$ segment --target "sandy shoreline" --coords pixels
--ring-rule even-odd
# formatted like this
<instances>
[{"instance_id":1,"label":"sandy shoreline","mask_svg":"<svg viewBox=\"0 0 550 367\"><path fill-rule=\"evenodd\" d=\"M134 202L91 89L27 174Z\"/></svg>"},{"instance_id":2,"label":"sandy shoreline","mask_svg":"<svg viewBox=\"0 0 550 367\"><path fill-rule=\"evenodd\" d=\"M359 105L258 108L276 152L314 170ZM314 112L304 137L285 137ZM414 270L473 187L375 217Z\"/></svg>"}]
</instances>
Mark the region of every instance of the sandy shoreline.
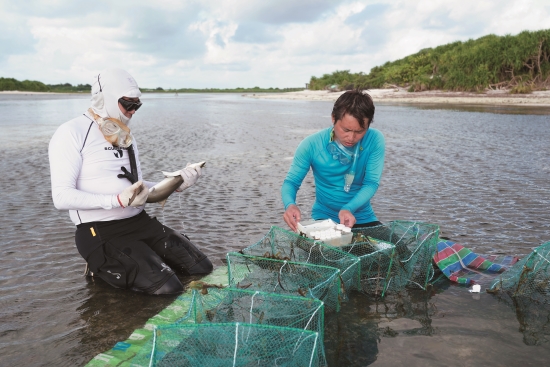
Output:
<instances>
[{"instance_id":1,"label":"sandy shoreline","mask_svg":"<svg viewBox=\"0 0 550 367\"><path fill-rule=\"evenodd\" d=\"M506 91L489 91L482 93L458 92L433 91L417 92L412 93L402 88L396 88L394 89L373 89L368 91L375 102L392 103L419 104L448 104L479 105L520 106L529 106L550 107L550 91L536 91L530 94L510 94ZM317 91L306 90L301 91L280 93L250 93L241 95L250 98L263 99L288 100L321 101L334 101L344 92ZM9 95L82 95L82 93L31 92L21 91L0 91L0 94Z\"/></svg>"},{"instance_id":2,"label":"sandy shoreline","mask_svg":"<svg viewBox=\"0 0 550 367\"><path fill-rule=\"evenodd\" d=\"M537 91L530 94L510 94L506 91L490 91L483 93L453 92L435 91L416 92L412 93L400 88L396 89L374 89L368 91L375 102L401 103L422 104L472 104L495 105L538 106L546 106L550 107L550 91ZM243 94L243 96L252 98L267 99L304 100L317 101L334 101L344 92L315 91L305 90L304 91L273 94Z\"/></svg>"}]
</instances>

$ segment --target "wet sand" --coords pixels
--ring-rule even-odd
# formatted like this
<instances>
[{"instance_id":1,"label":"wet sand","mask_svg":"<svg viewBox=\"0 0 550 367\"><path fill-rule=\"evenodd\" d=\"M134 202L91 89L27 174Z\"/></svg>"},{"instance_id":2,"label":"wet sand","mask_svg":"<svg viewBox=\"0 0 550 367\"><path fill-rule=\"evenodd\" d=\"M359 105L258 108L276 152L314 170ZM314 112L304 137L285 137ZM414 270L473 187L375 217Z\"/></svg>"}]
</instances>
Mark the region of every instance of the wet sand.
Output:
<instances>
[{"instance_id":1,"label":"wet sand","mask_svg":"<svg viewBox=\"0 0 550 367\"><path fill-rule=\"evenodd\" d=\"M173 297L153 297L117 289L83 277L84 262L74 246L74 227L66 212L54 209L51 199L47 153L49 138L59 124L83 112L88 105L88 96L76 97L57 96L37 97L30 106L28 101L0 95L1 130L0 137L0 200L3 214L0 229L0 365L49 366L84 365L95 356L113 347L173 301ZM518 115L465 111L379 104L373 126L384 132L387 144L385 170L380 187L372 202L380 221L415 220L441 225L441 233L480 253L524 256L542 243L550 240L550 190L548 184L550 161L547 151L550 134L549 116L521 115L527 110L517 109ZM161 170L174 170L189 162L208 161L199 184L169 199L164 209L157 205L148 205L146 210L167 225L184 232L219 266L227 252L240 249L261 239L272 225L284 227L280 189L297 145L306 136L330 125L331 101L256 100L236 95L144 95L144 106L131 127L137 138L145 178L161 180ZM357 296L335 317L327 320L327 357L334 364L345 359L348 366L449 365L456 363L497 365L544 364L550 357L550 348L545 328L535 333L539 346L526 346L524 332L535 332L520 325L517 314L490 294L482 294L475 300L467 289L446 284L444 291L412 296L401 305L378 305L372 299ZM314 194L312 175L307 176L297 198L305 218L309 216Z\"/></svg>"},{"instance_id":2,"label":"wet sand","mask_svg":"<svg viewBox=\"0 0 550 367\"><path fill-rule=\"evenodd\" d=\"M530 94L509 94L506 90L490 91L482 93L454 92L435 91L413 92L407 92L407 90L402 88L393 88L391 89L374 89L366 91L372 96L375 103L406 104L455 104L468 105L470 104L520 106L537 106L550 107L550 91L537 91ZM266 99L306 100L311 101L335 101L343 92L317 91L306 90L302 91L273 94L247 94L244 96L253 98Z\"/></svg>"}]
</instances>

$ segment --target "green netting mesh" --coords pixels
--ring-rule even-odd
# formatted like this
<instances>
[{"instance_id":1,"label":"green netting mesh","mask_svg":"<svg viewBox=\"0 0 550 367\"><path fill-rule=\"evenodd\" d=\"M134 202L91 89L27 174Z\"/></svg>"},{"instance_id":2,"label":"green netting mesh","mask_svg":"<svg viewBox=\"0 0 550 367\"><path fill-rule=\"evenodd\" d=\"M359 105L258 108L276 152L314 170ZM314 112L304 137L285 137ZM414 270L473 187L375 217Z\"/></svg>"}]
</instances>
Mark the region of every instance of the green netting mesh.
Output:
<instances>
[{"instance_id":1,"label":"green netting mesh","mask_svg":"<svg viewBox=\"0 0 550 367\"><path fill-rule=\"evenodd\" d=\"M394 278L398 277L402 278L406 276L405 272L401 267L401 263L396 259L395 246L391 243L360 235L355 234L354 237L355 242L351 245L342 247L342 250L359 257L361 267L360 290L365 293L377 296L383 296L388 292L396 292L402 289L404 285L402 281L396 282Z\"/></svg>"},{"instance_id":2,"label":"green netting mesh","mask_svg":"<svg viewBox=\"0 0 550 367\"><path fill-rule=\"evenodd\" d=\"M413 221L393 221L385 225L355 229L354 232L356 236L360 235L389 242L395 246L394 255L390 254L389 248L383 255L379 254L381 266L388 265L385 287L386 291L396 292L401 290L406 286L424 289L433 275L434 271L432 264L432 258L436 251L439 234L439 229L437 225ZM357 237L355 241L363 241ZM367 290L374 288L370 285ZM368 251L368 246L364 249ZM366 277L362 275L362 280Z\"/></svg>"},{"instance_id":3,"label":"green netting mesh","mask_svg":"<svg viewBox=\"0 0 550 367\"><path fill-rule=\"evenodd\" d=\"M264 258L231 252L227 254L228 278L230 287L240 289L259 290L265 292L277 293L316 298L324 302L327 307L335 311L339 311L342 298L344 296L339 269L326 266Z\"/></svg>"},{"instance_id":4,"label":"green netting mesh","mask_svg":"<svg viewBox=\"0 0 550 367\"><path fill-rule=\"evenodd\" d=\"M500 275L498 279L492 284L490 290L494 292L499 291L503 291L512 297L516 297L520 296L541 303L550 303L550 241L536 248L530 255L519 261L506 271Z\"/></svg>"},{"instance_id":5,"label":"green netting mesh","mask_svg":"<svg viewBox=\"0 0 550 367\"><path fill-rule=\"evenodd\" d=\"M155 329L153 335L153 351L151 355L150 365L170 367L181 366L206 366L210 367L235 366L319 366L318 354L319 342L318 333L306 330L255 324L237 323L225 324L187 324L160 326Z\"/></svg>"},{"instance_id":6,"label":"green netting mesh","mask_svg":"<svg viewBox=\"0 0 550 367\"><path fill-rule=\"evenodd\" d=\"M282 260L322 265L338 268L347 294L353 289L358 290L360 287L360 261L358 257L328 245L320 241L313 240L275 226L272 226L269 232L258 242L242 250L244 254Z\"/></svg>"},{"instance_id":7,"label":"green netting mesh","mask_svg":"<svg viewBox=\"0 0 550 367\"><path fill-rule=\"evenodd\" d=\"M307 298L256 291L228 288L218 289L194 290L193 312L196 323L221 323L240 322L252 324L258 324L287 327L313 331L319 333L319 340L318 357L320 365L325 365L323 340L324 324L324 306L322 301L312 298Z\"/></svg>"},{"instance_id":8,"label":"green netting mesh","mask_svg":"<svg viewBox=\"0 0 550 367\"><path fill-rule=\"evenodd\" d=\"M194 290L192 311L196 323L217 323L240 322L252 324L261 324L296 328L318 332L322 339L324 324L324 303L317 299L292 296L266 292L227 288L221 289L208 289L207 292Z\"/></svg>"},{"instance_id":9,"label":"green netting mesh","mask_svg":"<svg viewBox=\"0 0 550 367\"><path fill-rule=\"evenodd\" d=\"M258 324L285 327L313 331L318 333L319 339L316 358L320 366L326 366L323 341L324 323L324 306L322 301L312 298L307 298L239 289L225 288L195 280L188 286L194 290L188 297L190 306L188 311L175 324L233 323L238 322L252 324ZM137 366L148 366L153 348L153 341L151 338L141 349L131 363Z\"/></svg>"}]
</instances>

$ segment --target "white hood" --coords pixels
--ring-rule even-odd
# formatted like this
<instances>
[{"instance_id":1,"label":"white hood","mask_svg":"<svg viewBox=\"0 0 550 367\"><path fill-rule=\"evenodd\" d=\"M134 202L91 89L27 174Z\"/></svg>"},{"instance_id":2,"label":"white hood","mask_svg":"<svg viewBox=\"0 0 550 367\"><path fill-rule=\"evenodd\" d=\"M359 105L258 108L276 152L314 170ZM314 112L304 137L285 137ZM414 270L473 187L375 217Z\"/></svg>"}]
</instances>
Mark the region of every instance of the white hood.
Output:
<instances>
[{"instance_id":1,"label":"white hood","mask_svg":"<svg viewBox=\"0 0 550 367\"><path fill-rule=\"evenodd\" d=\"M118 99L122 97L139 98L141 93L135 79L127 72L121 69L111 69L102 72L94 78L92 85L91 92L92 96L91 101L91 107L96 114L104 118L111 117L119 120L127 125L130 119L123 115L118 106Z\"/></svg>"}]
</instances>

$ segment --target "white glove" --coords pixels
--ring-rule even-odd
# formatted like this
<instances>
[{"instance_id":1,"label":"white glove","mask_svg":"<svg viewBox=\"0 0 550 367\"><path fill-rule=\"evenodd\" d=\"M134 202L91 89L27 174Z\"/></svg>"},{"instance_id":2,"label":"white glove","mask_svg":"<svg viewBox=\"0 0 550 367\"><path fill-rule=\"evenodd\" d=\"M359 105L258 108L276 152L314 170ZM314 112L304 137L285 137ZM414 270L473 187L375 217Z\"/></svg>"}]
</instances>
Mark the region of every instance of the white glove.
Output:
<instances>
[{"instance_id":1,"label":"white glove","mask_svg":"<svg viewBox=\"0 0 550 367\"><path fill-rule=\"evenodd\" d=\"M188 163L186 167L180 171L180 173L184 181L178 189L178 191L182 191L190 187L196 183L198 179L201 175L201 167L200 167L196 165L190 166L192 164Z\"/></svg>"},{"instance_id":2,"label":"white glove","mask_svg":"<svg viewBox=\"0 0 550 367\"><path fill-rule=\"evenodd\" d=\"M145 204L149 193L149 191L143 183L142 181L139 181L124 189L117 197L119 204L124 208L130 206L137 207Z\"/></svg>"}]
</instances>

